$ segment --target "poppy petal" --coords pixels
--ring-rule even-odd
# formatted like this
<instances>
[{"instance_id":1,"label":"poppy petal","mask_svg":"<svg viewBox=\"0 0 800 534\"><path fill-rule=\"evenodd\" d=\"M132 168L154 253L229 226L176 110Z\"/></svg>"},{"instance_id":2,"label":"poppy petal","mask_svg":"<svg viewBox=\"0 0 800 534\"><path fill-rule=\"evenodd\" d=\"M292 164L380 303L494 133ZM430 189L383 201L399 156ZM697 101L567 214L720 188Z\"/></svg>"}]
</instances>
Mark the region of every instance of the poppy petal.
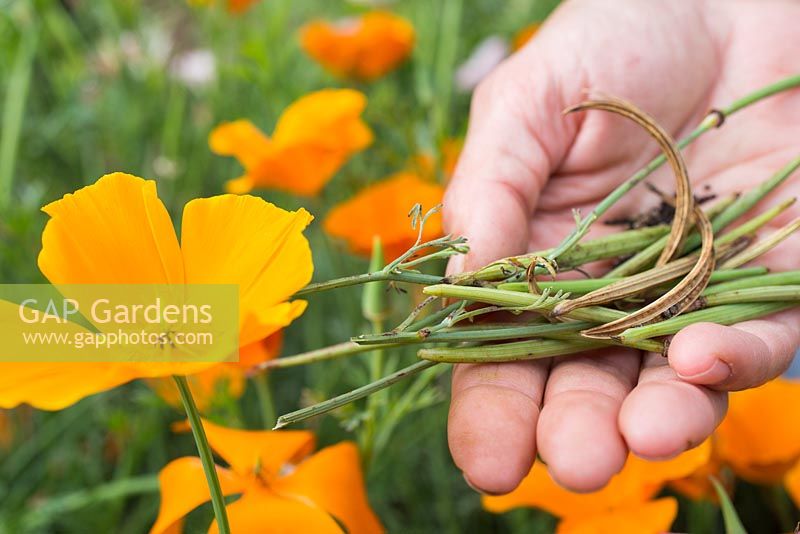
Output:
<instances>
[{"instance_id":1,"label":"poppy petal","mask_svg":"<svg viewBox=\"0 0 800 534\"><path fill-rule=\"evenodd\" d=\"M282 348L283 334L281 330L264 339L242 347L239 351L239 360L237 364L240 368L247 370L263 362L277 358Z\"/></svg>"},{"instance_id":2,"label":"poppy petal","mask_svg":"<svg viewBox=\"0 0 800 534\"><path fill-rule=\"evenodd\" d=\"M119 386L136 378L132 368L118 364L86 363L52 363L27 362L23 363L0 363L0 408L12 408L23 403L45 410L59 410L67 407L87 396Z\"/></svg>"},{"instance_id":3,"label":"poppy petal","mask_svg":"<svg viewBox=\"0 0 800 534\"><path fill-rule=\"evenodd\" d=\"M238 500L226 507L229 523L233 533L262 534L275 533L288 534L342 534L342 530L331 516L309 503L297 500L281 498L266 490L256 488L252 488ZM218 528L215 520L209 530L209 534L218 534Z\"/></svg>"},{"instance_id":4,"label":"poppy petal","mask_svg":"<svg viewBox=\"0 0 800 534\"><path fill-rule=\"evenodd\" d=\"M678 504L676 498L669 497L616 509L595 515L584 514L569 518L560 523L557 530L557 534L659 534L668 531L675 519L678 509Z\"/></svg>"},{"instance_id":5,"label":"poppy petal","mask_svg":"<svg viewBox=\"0 0 800 534\"><path fill-rule=\"evenodd\" d=\"M351 534L379 533L385 531L368 504L357 446L351 442L343 442L321 450L298 465L295 471L273 483L274 490L282 496L292 496L309 499L341 521Z\"/></svg>"},{"instance_id":6,"label":"poppy petal","mask_svg":"<svg viewBox=\"0 0 800 534\"><path fill-rule=\"evenodd\" d=\"M158 476L161 495L161 502L158 516L155 523L151 529L149 534L164 534L191 511L211 499L205 476L200 458L192 457L182 457L171 462L162 469ZM216 469L223 495L232 495L244 491L245 483L229 470L217 466Z\"/></svg>"},{"instance_id":7,"label":"poppy petal","mask_svg":"<svg viewBox=\"0 0 800 534\"><path fill-rule=\"evenodd\" d=\"M546 467L540 462L535 463L530 473L514 491L504 496L483 496L482 501L485 508L491 512L500 513L519 507L537 507L563 518L591 514L598 514L613 508L649 500L669 481L685 477L709 462L711 451L709 440L673 459L660 462L651 462L630 455L621 472L612 478L607 486L596 492L579 494L567 490L556 484L549 475Z\"/></svg>"},{"instance_id":8,"label":"poppy petal","mask_svg":"<svg viewBox=\"0 0 800 534\"><path fill-rule=\"evenodd\" d=\"M762 484L778 484L783 476L800 458L800 414L795 410L786 410L786 406L796 405L800 400L800 382L779 378L757 388L731 393L728 413L716 431L718 451L721 460L729 465L737 475L751 482Z\"/></svg>"},{"instance_id":9,"label":"poppy petal","mask_svg":"<svg viewBox=\"0 0 800 534\"><path fill-rule=\"evenodd\" d=\"M285 464L297 462L313 451L315 440L313 433L306 431L249 431L223 427L204 420L203 425L209 442L213 450L230 465L233 470L243 476L254 474L258 465L266 477L277 476Z\"/></svg>"},{"instance_id":10,"label":"poppy petal","mask_svg":"<svg viewBox=\"0 0 800 534\"><path fill-rule=\"evenodd\" d=\"M406 19L386 12L375 11L358 18L351 18L337 21L332 24L325 21L313 21L305 25L301 31L301 44L306 53L334 74L366 80L373 80L391 71L411 53L414 41L414 29Z\"/></svg>"},{"instance_id":11,"label":"poppy petal","mask_svg":"<svg viewBox=\"0 0 800 534\"><path fill-rule=\"evenodd\" d=\"M325 218L323 225L325 231L330 235L344 240L352 252L369 257L371 251L374 235L380 236L387 260L395 259L414 244L417 238L417 230L413 229L408 218L409 210L417 203L421 203L425 209L430 209L442 202L444 187L423 179L412 173L403 172L392 175L387 179L363 189L352 198L334 207ZM426 222L423 239L427 240L442 236L441 218L437 213Z\"/></svg>"},{"instance_id":12,"label":"poppy petal","mask_svg":"<svg viewBox=\"0 0 800 534\"><path fill-rule=\"evenodd\" d=\"M175 232L167 210L157 196L155 182L122 173L114 173L102 177L94 184L83 188L47 205L43 209L50 217L42 236L43 247L38 260L40 270L53 284L180 284L184 282L182 260Z\"/></svg>"},{"instance_id":13,"label":"poppy petal","mask_svg":"<svg viewBox=\"0 0 800 534\"><path fill-rule=\"evenodd\" d=\"M262 155L272 150L272 143L268 137L251 122L247 120L238 120L221 124L212 131L209 137L209 145L213 152L220 155L236 157L245 168L249 170L258 165Z\"/></svg>"},{"instance_id":14,"label":"poppy petal","mask_svg":"<svg viewBox=\"0 0 800 534\"><path fill-rule=\"evenodd\" d=\"M359 119L368 101L362 92L350 89L325 89L308 94L300 98L287 107L277 123L273 133L273 138L276 144L282 147L303 145L351 151L360 150L372 142L372 131ZM315 127L309 129L309 123L312 119Z\"/></svg>"},{"instance_id":15,"label":"poppy petal","mask_svg":"<svg viewBox=\"0 0 800 534\"><path fill-rule=\"evenodd\" d=\"M184 209L181 240L187 283L206 284L238 284L240 293L240 345L244 346L262 339L287 325L305 309L301 300L287 303L287 299L310 281L313 270L312 258L308 242L302 233L313 217L303 209L293 212L285 211L259 198L250 196L223 195L189 202Z\"/></svg>"}]
</instances>

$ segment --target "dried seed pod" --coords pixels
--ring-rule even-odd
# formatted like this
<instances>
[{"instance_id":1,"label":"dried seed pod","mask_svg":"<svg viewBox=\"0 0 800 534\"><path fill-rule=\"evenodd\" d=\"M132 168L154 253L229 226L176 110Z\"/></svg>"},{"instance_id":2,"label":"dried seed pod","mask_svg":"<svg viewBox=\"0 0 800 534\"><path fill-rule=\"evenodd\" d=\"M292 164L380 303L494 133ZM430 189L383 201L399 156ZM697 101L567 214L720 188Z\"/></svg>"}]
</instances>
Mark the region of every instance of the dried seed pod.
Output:
<instances>
[{"instance_id":1,"label":"dried seed pod","mask_svg":"<svg viewBox=\"0 0 800 534\"><path fill-rule=\"evenodd\" d=\"M656 140L663 151L673 170L676 180L675 214L669 238L657 262L658 266L664 265L670 261L680 249L690 226L690 219L694 204L687 169L678 147L670 135L649 115L631 103L617 98L608 98L586 101L566 109L564 114L591 109L597 109L615 113L630 119L642 127Z\"/></svg>"},{"instance_id":2,"label":"dried seed pod","mask_svg":"<svg viewBox=\"0 0 800 534\"><path fill-rule=\"evenodd\" d=\"M583 336L602 339L609 338L621 333L626 329L647 324L661 320L665 314L671 317L679 314L691 306L700 295L707 285L715 266L715 259L713 239L713 230L710 222L706 215L699 208L695 208L695 215L699 232L702 238L702 247L697 262L688 274L673 288L658 299L647 306L621 319L581 332Z\"/></svg>"}]
</instances>

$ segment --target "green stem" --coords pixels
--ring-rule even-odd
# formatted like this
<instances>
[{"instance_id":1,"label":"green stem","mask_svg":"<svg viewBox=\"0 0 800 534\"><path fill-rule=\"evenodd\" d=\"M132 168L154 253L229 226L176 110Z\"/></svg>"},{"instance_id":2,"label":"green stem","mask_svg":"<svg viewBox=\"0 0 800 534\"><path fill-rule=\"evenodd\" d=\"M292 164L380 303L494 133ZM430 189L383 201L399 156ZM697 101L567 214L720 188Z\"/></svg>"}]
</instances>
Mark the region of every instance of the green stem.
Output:
<instances>
[{"instance_id":1,"label":"green stem","mask_svg":"<svg viewBox=\"0 0 800 534\"><path fill-rule=\"evenodd\" d=\"M715 239L715 246L730 243L742 236L752 234L772 220L796 201L792 198L745 222L736 228ZM607 273L604 277L621 277L638 272L654 262L667 242L667 238L662 238ZM762 189L763 184L757 188L730 205L731 214L722 219L724 212L713 219L712 226L716 228L715 232L719 231L752 207L752 205L769 192L771 188ZM682 250L687 251L693 250L701 244L701 236L696 232L692 232L687 238ZM764 184L774 181L774 176ZM754 196L749 196L758 191L760 192ZM739 203L742 198L746 199Z\"/></svg>"},{"instance_id":2,"label":"green stem","mask_svg":"<svg viewBox=\"0 0 800 534\"><path fill-rule=\"evenodd\" d=\"M584 294L601 288L623 279L623 277L583 279L576 280L539 281L538 285L542 290L549 289L553 292L560 291L573 294ZM710 283L716 283L748 278L768 273L768 269L764 267L750 267L752 268L730 269L714 271L710 278ZM529 285L526 281L498 284L497 289L510 291L529 292Z\"/></svg>"},{"instance_id":3,"label":"green stem","mask_svg":"<svg viewBox=\"0 0 800 534\"><path fill-rule=\"evenodd\" d=\"M418 351L418 356L424 360L446 363L474 363L503 362L538 359L577 353L617 344L612 341L600 341L575 337L571 339L550 339L515 342L495 345L485 345L474 347L432 348L425 348ZM660 353L663 349L663 345L659 342L639 344L636 348Z\"/></svg>"},{"instance_id":4,"label":"green stem","mask_svg":"<svg viewBox=\"0 0 800 534\"><path fill-rule=\"evenodd\" d=\"M621 277L637 273L654 264L669 239L669 235L666 235L618 265L604 275L604 278ZM705 212L711 221L737 200L737 196L732 196L716 203ZM701 244L701 238L698 232L694 231L687 236L681 251L692 250Z\"/></svg>"},{"instance_id":5,"label":"green stem","mask_svg":"<svg viewBox=\"0 0 800 534\"><path fill-rule=\"evenodd\" d=\"M390 344L394 345L403 344L480 342L541 337L567 332L575 332L589 328L596 323L586 322L570 322L566 323L523 325L511 324L486 328L473 328L469 327L446 329L427 335L414 332L385 333L376 335L359 336L353 340L361 345L370 346Z\"/></svg>"},{"instance_id":6,"label":"green stem","mask_svg":"<svg viewBox=\"0 0 800 534\"><path fill-rule=\"evenodd\" d=\"M371 351L372 347L359 345L349 341L291 356L279 358L265 362L259 365L255 372L265 370L287 368L315 363L349 356ZM396 344L388 344L383 348L391 348L402 345L398 343Z\"/></svg>"},{"instance_id":7,"label":"green stem","mask_svg":"<svg viewBox=\"0 0 800 534\"><path fill-rule=\"evenodd\" d=\"M728 282L707 287L703 294L705 296L713 295L718 293L740 289L745 289L753 287L769 286L792 285L800 285L800 270L767 274Z\"/></svg>"},{"instance_id":8,"label":"green stem","mask_svg":"<svg viewBox=\"0 0 800 534\"><path fill-rule=\"evenodd\" d=\"M796 303L771 303L741 304L732 304L713 307L680 315L654 324L631 328L618 335L619 340L625 343L674 334L685 327L698 322L711 322L723 325L729 325L748 320L760 318L796 306Z\"/></svg>"},{"instance_id":9,"label":"green stem","mask_svg":"<svg viewBox=\"0 0 800 534\"><path fill-rule=\"evenodd\" d=\"M781 286L764 286L720 292L702 298L706 306L711 307L726 304L733 304L757 302L794 302L800 300L800 285L785 285Z\"/></svg>"},{"instance_id":10,"label":"green stem","mask_svg":"<svg viewBox=\"0 0 800 534\"><path fill-rule=\"evenodd\" d=\"M726 227L752 208L767 195L787 180L800 165L800 156L791 161L767 180L760 184L755 188L743 195L735 202L714 219L712 225L715 233Z\"/></svg>"},{"instance_id":11,"label":"green stem","mask_svg":"<svg viewBox=\"0 0 800 534\"><path fill-rule=\"evenodd\" d=\"M578 241L588 230L592 223L604 214L621 198L664 163L666 159L663 154L654 159L647 165L618 187L594 208L591 213L578 224L571 234L546 257L551 260L556 259L574 247ZM800 75L795 75L760 89L734 102L719 112L707 115L700 125L685 138L677 143L680 148L684 148L708 131L719 126L721 117L726 118L744 108L765 98L780 92L800 86Z\"/></svg>"},{"instance_id":12,"label":"green stem","mask_svg":"<svg viewBox=\"0 0 800 534\"><path fill-rule=\"evenodd\" d=\"M205 433L200 415L191 393L186 377L175 375L173 378L179 391L182 402L190 423L197 448L203 467L211 497L212 505L220 534L231 534L225 506L225 502L217 474L212 452Z\"/></svg>"},{"instance_id":13,"label":"green stem","mask_svg":"<svg viewBox=\"0 0 800 534\"><path fill-rule=\"evenodd\" d=\"M403 282L423 285L436 284L442 282L443 277L413 272L388 272L383 270L375 272L345 277L323 282L310 284L295 294L297 297L306 295L317 292L336 289L370 282L385 281Z\"/></svg>"},{"instance_id":14,"label":"green stem","mask_svg":"<svg viewBox=\"0 0 800 534\"><path fill-rule=\"evenodd\" d=\"M275 427L276 430L297 422L329 412L347 404L366 397L375 392L379 391L435 365L437 362L421 361L384 377L379 380L315 405L308 407L280 416Z\"/></svg>"},{"instance_id":15,"label":"green stem","mask_svg":"<svg viewBox=\"0 0 800 534\"><path fill-rule=\"evenodd\" d=\"M560 258L558 263L560 271L567 270L594 261L622 256L638 252L669 232L669 227L665 225L659 225L620 232L593 239L574 246ZM508 279L511 273L523 274L533 258L549 256L553 249L547 249L512 258L503 259L493 263L473 273L464 273L454 279L454 283L462 283L474 280L482 280L487 281ZM537 267L536 274L544 274L545 270Z\"/></svg>"},{"instance_id":16,"label":"green stem","mask_svg":"<svg viewBox=\"0 0 800 534\"><path fill-rule=\"evenodd\" d=\"M441 284L424 288L424 293L430 295L479 302L512 308L524 308L536 304L539 310L552 310L562 299L551 297L543 299L540 296L524 293L487 288ZM601 323L613 321L627 316L628 314L622 311L598 306L589 306L571 311L564 316L573 319Z\"/></svg>"},{"instance_id":17,"label":"green stem","mask_svg":"<svg viewBox=\"0 0 800 534\"><path fill-rule=\"evenodd\" d=\"M258 399L264 428L271 428L274 424L276 419L276 415L270 386L268 373L260 373L252 377Z\"/></svg>"}]
</instances>

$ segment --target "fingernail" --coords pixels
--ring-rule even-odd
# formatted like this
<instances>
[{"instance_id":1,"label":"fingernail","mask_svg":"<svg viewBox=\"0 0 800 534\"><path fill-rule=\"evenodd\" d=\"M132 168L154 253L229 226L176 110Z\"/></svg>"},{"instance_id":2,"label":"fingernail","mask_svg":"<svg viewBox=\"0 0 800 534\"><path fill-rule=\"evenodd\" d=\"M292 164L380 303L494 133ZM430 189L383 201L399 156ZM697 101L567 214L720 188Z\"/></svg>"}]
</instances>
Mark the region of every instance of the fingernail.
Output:
<instances>
[{"instance_id":1,"label":"fingernail","mask_svg":"<svg viewBox=\"0 0 800 534\"><path fill-rule=\"evenodd\" d=\"M725 362L719 359L715 359L714 364L707 370L691 375L685 375L678 373L679 378L693 383L710 384L718 384L728 379L732 373L731 367Z\"/></svg>"},{"instance_id":2,"label":"fingernail","mask_svg":"<svg viewBox=\"0 0 800 534\"><path fill-rule=\"evenodd\" d=\"M495 496L499 494L497 494L488 492L481 489L477 487L471 482L466 473L461 473L466 483L471 489L480 494L486 496Z\"/></svg>"}]
</instances>

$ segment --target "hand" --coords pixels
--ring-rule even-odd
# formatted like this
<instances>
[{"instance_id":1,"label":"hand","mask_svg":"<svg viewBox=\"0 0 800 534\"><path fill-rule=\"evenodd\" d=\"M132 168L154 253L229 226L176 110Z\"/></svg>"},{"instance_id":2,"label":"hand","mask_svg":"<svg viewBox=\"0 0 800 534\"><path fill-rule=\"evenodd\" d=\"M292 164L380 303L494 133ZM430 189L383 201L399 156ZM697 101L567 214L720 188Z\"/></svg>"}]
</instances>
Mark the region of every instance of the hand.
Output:
<instances>
[{"instance_id":1,"label":"hand","mask_svg":"<svg viewBox=\"0 0 800 534\"><path fill-rule=\"evenodd\" d=\"M471 254L451 261L450 272L475 269L499 258L554 246L573 229L572 207L586 213L615 187L659 152L653 140L629 121L597 110L562 117L561 110L586 98L585 89L628 99L647 111L679 139L693 129L711 107L719 107L770 83L800 71L800 42L795 37L800 3L780 0L698 1L692 2L575 0L564 3L525 48L507 60L475 91L470 126L463 154L445 198L446 231L469 237ZM619 348L545 361L457 366L454 371L448 433L452 456L472 487L495 495L513 490L527 473L538 452L559 484L578 492L600 489L622 468L629 451L648 459L670 458L708 438L725 414L728 391L758 386L786 370L800 342L800 312L792 311L728 327L696 323L675 335L667 357ZM800 90L765 100L731 118L720 130L709 133L684 152L695 191L723 196L756 186L800 153ZM638 186L609 212L609 218L638 213L658 202L653 194ZM797 268L800 240L793 236L760 263L778 269ZM767 198L756 210L800 194L800 179L795 178ZM666 167L650 179L663 190L674 191L672 175ZM800 215L797 207L783 214L766 233ZM590 236L611 231L596 223Z\"/></svg>"}]
</instances>

